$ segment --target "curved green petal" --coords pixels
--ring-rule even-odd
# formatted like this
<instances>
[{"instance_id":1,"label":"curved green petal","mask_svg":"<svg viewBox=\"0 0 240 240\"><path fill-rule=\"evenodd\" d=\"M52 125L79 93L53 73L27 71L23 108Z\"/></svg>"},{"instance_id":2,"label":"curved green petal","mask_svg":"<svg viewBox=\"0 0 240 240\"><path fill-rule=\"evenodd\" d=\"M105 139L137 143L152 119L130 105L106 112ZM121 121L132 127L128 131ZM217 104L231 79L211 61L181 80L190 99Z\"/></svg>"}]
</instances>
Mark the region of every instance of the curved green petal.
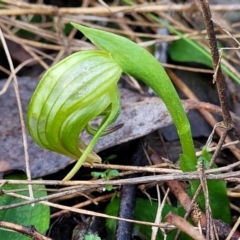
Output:
<instances>
[{"instance_id":1,"label":"curved green petal","mask_svg":"<svg viewBox=\"0 0 240 240\"><path fill-rule=\"evenodd\" d=\"M91 141L85 150L82 155L77 162L74 167L67 175L63 180L64 181L66 181L72 178L77 172L87 158L91 152L96 143L101 136L104 131L111 123L115 121L118 116L120 112L120 98L118 90L116 87L113 87L113 91L110 91L111 105L111 112L110 110L109 115L106 116L95 135L93 137Z\"/></svg>"},{"instance_id":2,"label":"curved green petal","mask_svg":"<svg viewBox=\"0 0 240 240\"><path fill-rule=\"evenodd\" d=\"M117 106L119 113L120 105L120 99L118 95L117 83L121 75L122 69L109 57L108 53L98 50L92 51L84 51L73 54L60 62L46 72L35 91L30 102L28 110L27 121L29 132L36 143L45 148L74 158L80 158L84 150L84 144L79 139L80 134L92 119L100 115L106 115L107 109L111 109L113 104ZM114 119L107 120L105 119L103 123L103 128L107 127ZM113 94L118 96L117 104L113 103ZM99 138L103 129L99 129L97 134L94 135Z\"/></svg>"}]
</instances>

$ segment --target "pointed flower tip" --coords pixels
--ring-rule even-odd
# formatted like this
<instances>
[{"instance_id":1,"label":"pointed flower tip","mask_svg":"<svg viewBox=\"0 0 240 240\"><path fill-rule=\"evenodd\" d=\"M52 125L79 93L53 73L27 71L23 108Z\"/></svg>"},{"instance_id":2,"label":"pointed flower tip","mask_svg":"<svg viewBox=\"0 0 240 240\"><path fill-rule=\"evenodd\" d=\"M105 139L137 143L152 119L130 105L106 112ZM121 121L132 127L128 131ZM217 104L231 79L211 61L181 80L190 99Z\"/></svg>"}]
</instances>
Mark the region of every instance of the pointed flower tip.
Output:
<instances>
[{"instance_id":1,"label":"pointed flower tip","mask_svg":"<svg viewBox=\"0 0 240 240\"><path fill-rule=\"evenodd\" d=\"M77 24L73 22L70 22L71 25L80 31L84 30L85 29L87 28L82 25L78 24Z\"/></svg>"},{"instance_id":2,"label":"pointed flower tip","mask_svg":"<svg viewBox=\"0 0 240 240\"><path fill-rule=\"evenodd\" d=\"M96 33L103 33L103 31L96 29L95 29L88 27L72 22L70 22L70 24L81 32L88 38L90 39L88 40L94 41L94 40L96 37ZM99 47L98 44L97 46Z\"/></svg>"}]
</instances>

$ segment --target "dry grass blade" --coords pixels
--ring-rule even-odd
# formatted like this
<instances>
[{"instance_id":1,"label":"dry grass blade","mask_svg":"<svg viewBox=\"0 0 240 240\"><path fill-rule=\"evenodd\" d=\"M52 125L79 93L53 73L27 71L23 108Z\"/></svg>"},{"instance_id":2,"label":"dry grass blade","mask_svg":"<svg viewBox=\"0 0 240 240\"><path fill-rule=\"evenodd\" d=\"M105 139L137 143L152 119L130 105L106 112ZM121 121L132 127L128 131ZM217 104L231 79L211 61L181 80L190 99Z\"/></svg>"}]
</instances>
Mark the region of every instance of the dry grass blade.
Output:
<instances>
[{"instance_id":1,"label":"dry grass blade","mask_svg":"<svg viewBox=\"0 0 240 240\"><path fill-rule=\"evenodd\" d=\"M36 240L53 240L50 238L46 237L38 232L34 227L35 226L23 226L18 224L2 221L0 221L0 227L2 228L9 229L11 231L15 231Z\"/></svg>"},{"instance_id":2,"label":"dry grass blade","mask_svg":"<svg viewBox=\"0 0 240 240\"><path fill-rule=\"evenodd\" d=\"M239 217L235 224L234 225L234 226L226 239L226 240L230 240L234 233L237 229L240 224L240 217Z\"/></svg>"},{"instance_id":3,"label":"dry grass blade","mask_svg":"<svg viewBox=\"0 0 240 240\"><path fill-rule=\"evenodd\" d=\"M26 168L26 172L28 180L31 181L30 163L29 162L28 148L26 132L26 128L24 120L24 118L19 91L17 79L12 61L3 35L1 29L0 30L0 36L3 47L7 56L8 61L10 66L11 71L13 75L14 84L14 88L16 96L19 112L19 114L21 125L23 142L25 159ZM29 194L32 199L34 197L33 192L32 186L30 185L28 185L29 190Z\"/></svg>"},{"instance_id":4,"label":"dry grass blade","mask_svg":"<svg viewBox=\"0 0 240 240\"><path fill-rule=\"evenodd\" d=\"M38 199L35 199L34 202L39 202L39 203L54 207L60 209L87 215L113 219L118 220L126 221L128 222L146 225L150 226L154 226L163 228L168 229L173 229L173 226L169 224L166 223L158 224L148 222L140 221L133 220L116 217L105 214L95 212L82 209L78 209L74 207L70 207L61 205L62 204L57 204L42 200L42 198ZM25 202L27 202L32 201L30 197L28 197L21 195L13 193L7 195L16 197L27 200L30 200Z\"/></svg>"},{"instance_id":5,"label":"dry grass blade","mask_svg":"<svg viewBox=\"0 0 240 240\"><path fill-rule=\"evenodd\" d=\"M178 216L171 212L165 217L165 219L166 221L174 225L182 231L186 233L194 239L197 240L205 240L205 238L197 229L184 219Z\"/></svg>"},{"instance_id":6,"label":"dry grass blade","mask_svg":"<svg viewBox=\"0 0 240 240\"><path fill-rule=\"evenodd\" d=\"M166 192L162 201L161 203L160 196L160 192L158 184L156 187L157 187L158 199L158 207L155 219L155 223L157 224L161 223L162 219L162 211L164 207L165 203L169 193L170 189L168 188ZM152 233L151 240L155 240L157 236L158 228L156 227L152 227ZM161 229L163 235L166 237L166 233L165 233L164 229Z\"/></svg>"}]
</instances>

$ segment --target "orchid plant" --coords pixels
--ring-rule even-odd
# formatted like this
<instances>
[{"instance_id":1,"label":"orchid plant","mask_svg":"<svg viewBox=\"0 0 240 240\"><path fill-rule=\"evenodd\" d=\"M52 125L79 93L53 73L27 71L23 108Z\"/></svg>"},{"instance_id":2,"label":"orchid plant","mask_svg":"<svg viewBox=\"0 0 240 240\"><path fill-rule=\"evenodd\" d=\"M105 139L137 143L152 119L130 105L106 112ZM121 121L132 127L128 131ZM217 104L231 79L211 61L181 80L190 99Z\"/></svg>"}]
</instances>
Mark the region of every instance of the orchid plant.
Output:
<instances>
[{"instance_id":1,"label":"orchid plant","mask_svg":"<svg viewBox=\"0 0 240 240\"><path fill-rule=\"evenodd\" d=\"M171 81L163 68L155 58L147 51L133 42L123 37L110 33L72 23L72 25L80 31L96 45L100 50L92 50L77 52L64 59L47 71L41 80L32 97L29 106L27 116L27 123L30 134L36 143L42 147L76 159L78 159L74 167L63 180L68 180L73 177L85 161L92 163L101 161L100 157L93 152L93 148L100 137L108 133L110 124L114 122L121 111L120 98L117 84L122 73L128 74L142 81L154 90L159 97L164 101L176 127L181 142L183 155L181 162L181 167L183 171L194 171L197 163L189 122L178 95ZM88 146L83 142L80 135L83 130L87 130L93 137ZM103 116L101 123L97 129L93 128L90 123L95 117Z\"/></svg>"}]
</instances>

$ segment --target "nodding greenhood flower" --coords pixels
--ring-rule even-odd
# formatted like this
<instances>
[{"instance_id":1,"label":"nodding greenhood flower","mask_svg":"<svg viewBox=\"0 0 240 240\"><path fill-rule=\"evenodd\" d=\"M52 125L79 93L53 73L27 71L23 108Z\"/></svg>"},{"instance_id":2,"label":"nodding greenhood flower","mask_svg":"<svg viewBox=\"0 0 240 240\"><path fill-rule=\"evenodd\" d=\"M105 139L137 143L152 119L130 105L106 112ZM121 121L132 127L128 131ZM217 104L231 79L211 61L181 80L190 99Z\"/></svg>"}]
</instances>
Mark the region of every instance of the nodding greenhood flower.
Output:
<instances>
[{"instance_id":1,"label":"nodding greenhood flower","mask_svg":"<svg viewBox=\"0 0 240 240\"><path fill-rule=\"evenodd\" d=\"M99 137L103 134L105 129L116 119L120 111L120 98L117 86L119 80L122 72L121 68L112 60L108 53L100 50L93 50L75 53L66 58L50 69L46 72L34 93L29 105L27 120L30 133L36 143L42 147L77 159L82 156L83 161L94 162L100 162L101 158L91 151ZM87 147L79 138L79 134L85 129L95 136ZM99 116L104 116L103 121L97 130L92 129L88 122Z\"/></svg>"},{"instance_id":2,"label":"nodding greenhood flower","mask_svg":"<svg viewBox=\"0 0 240 240\"><path fill-rule=\"evenodd\" d=\"M145 50L126 38L102 31L85 27L72 23L72 25L78 29L102 50L96 50L82 51L71 55L60 62L46 72L36 89L33 95L29 105L27 117L27 123L30 134L36 143L44 148L78 159L77 163L71 171L63 180L71 179L85 161L91 162L100 162L101 160L92 150L98 139L103 135L108 133L107 128L117 117L120 111L120 99L117 84L123 71L124 72L143 81L152 88L164 101L172 117L177 129L182 145L184 154L192 158L196 158L191 135L190 126L179 98L172 84L164 70L153 56ZM87 147L79 136L84 129L94 136ZM90 125L90 121L98 116L102 116L103 120L97 129L93 129ZM195 168L196 164L190 165L186 163L186 169Z\"/></svg>"}]
</instances>

